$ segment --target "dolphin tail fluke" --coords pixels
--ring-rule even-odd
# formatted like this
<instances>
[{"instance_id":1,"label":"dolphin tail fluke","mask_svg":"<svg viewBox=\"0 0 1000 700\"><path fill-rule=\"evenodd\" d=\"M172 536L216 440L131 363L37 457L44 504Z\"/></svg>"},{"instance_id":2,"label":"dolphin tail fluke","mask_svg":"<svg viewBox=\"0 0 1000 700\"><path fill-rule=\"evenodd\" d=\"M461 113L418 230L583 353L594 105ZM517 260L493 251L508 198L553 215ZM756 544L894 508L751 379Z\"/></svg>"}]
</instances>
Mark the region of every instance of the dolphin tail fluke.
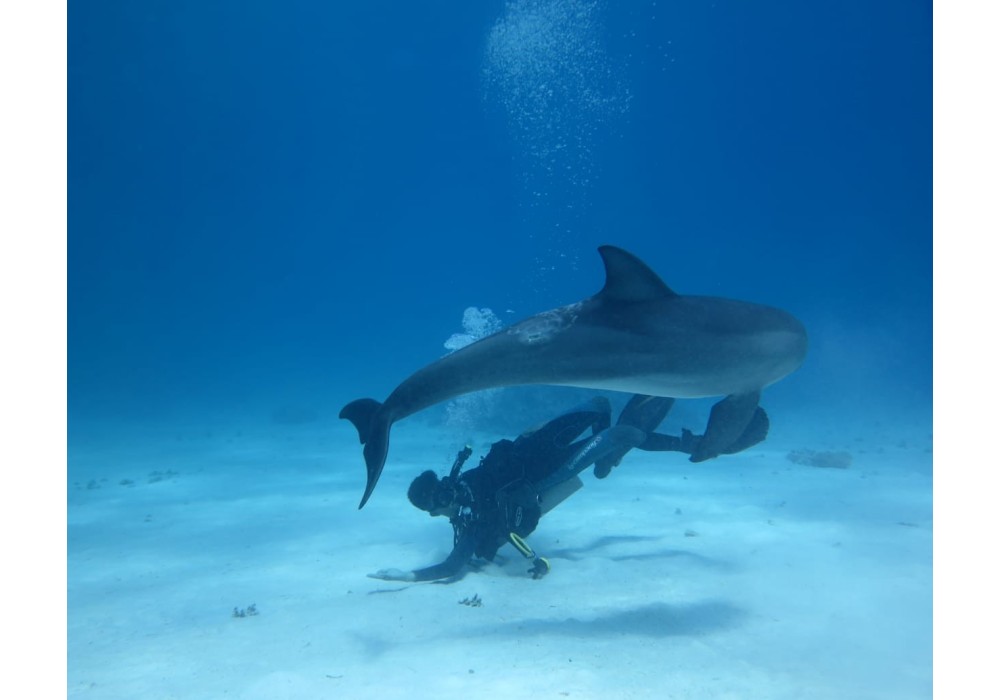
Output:
<instances>
[{"instance_id":1,"label":"dolphin tail fluke","mask_svg":"<svg viewBox=\"0 0 1000 700\"><path fill-rule=\"evenodd\" d=\"M346 405L339 414L340 418L350 420L358 431L360 442L365 445L364 450L367 474L366 487L358 508L362 509L369 499L383 470L388 450L389 434L392 421L383 409L383 405L374 399L365 398L356 400Z\"/></svg>"},{"instance_id":2,"label":"dolphin tail fluke","mask_svg":"<svg viewBox=\"0 0 1000 700\"><path fill-rule=\"evenodd\" d=\"M339 418L350 420L358 431L360 444L367 444L369 437L372 420L381 407L381 403L373 399L367 398L363 398L351 402L344 407L339 414Z\"/></svg>"}]
</instances>

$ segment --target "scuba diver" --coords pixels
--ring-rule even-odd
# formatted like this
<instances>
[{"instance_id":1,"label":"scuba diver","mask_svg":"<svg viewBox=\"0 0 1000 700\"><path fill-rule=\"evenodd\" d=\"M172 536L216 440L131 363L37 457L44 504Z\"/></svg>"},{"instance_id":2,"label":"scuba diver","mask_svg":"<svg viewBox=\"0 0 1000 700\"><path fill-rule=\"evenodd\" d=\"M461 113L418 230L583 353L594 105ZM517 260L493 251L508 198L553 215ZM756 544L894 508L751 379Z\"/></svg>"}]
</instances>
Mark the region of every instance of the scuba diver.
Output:
<instances>
[{"instance_id":1,"label":"scuba diver","mask_svg":"<svg viewBox=\"0 0 1000 700\"><path fill-rule=\"evenodd\" d=\"M578 475L593 464L596 478L606 478L629 450L674 451L694 455L703 437L684 429L679 437L654 432L674 404L672 398L634 395L624 408L615 426L611 426L611 405L607 398L597 397L519 437L494 443L478 466L463 473L461 469L473 451L467 446L458 453L448 476L439 479L433 471L427 470L414 479L407 493L411 504L433 516L447 516L454 530L454 549L442 563L411 571L384 568L367 576L388 581L430 581L455 578L474 557L492 561L500 547L509 542L532 564L528 572L535 580L544 576L551 568L549 560L536 554L524 539L534 531L541 517L584 485ZM737 439L717 453L732 454L756 444L766 438L769 422L766 413L759 406ZM589 427L591 435L579 438Z\"/></svg>"}]
</instances>

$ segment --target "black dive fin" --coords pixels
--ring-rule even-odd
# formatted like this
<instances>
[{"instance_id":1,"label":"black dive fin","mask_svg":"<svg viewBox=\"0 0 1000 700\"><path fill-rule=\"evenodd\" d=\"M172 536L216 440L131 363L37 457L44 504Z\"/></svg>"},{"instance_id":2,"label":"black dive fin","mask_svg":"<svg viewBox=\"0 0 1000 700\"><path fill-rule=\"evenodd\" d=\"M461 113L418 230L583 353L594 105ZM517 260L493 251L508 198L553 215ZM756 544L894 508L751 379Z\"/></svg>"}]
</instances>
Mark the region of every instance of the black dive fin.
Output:
<instances>
[{"instance_id":1,"label":"black dive fin","mask_svg":"<svg viewBox=\"0 0 1000 700\"><path fill-rule=\"evenodd\" d=\"M760 395L758 390L744 394L735 394L727 396L713 406L705 433L690 458L691 462L701 462L718 456L740 439L751 422L758 406Z\"/></svg>"},{"instance_id":2,"label":"black dive fin","mask_svg":"<svg viewBox=\"0 0 1000 700\"><path fill-rule=\"evenodd\" d=\"M369 499L380 477L386 460L391 422L382 410L382 404L373 399L360 399L347 404L339 414L340 418L350 420L358 431L360 442L365 445L364 452L367 474L366 487L358 508L362 509Z\"/></svg>"},{"instance_id":3,"label":"black dive fin","mask_svg":"<svg viewBox=\"0 0 1000 700\"><path fill-rule=\"evenodd\" d=\"M595 434L610 426L611 405L609 399L599 395L554 418L535 430L526 432L518 438L517 443L521 445L532 445L544 450L567 447L588 427L592 426Z\"/></svg>"},{"instance_id":4,"label":"black dive fin","mask_svg":"<svg viewBox=\"0 0 1000 700\"><path fill-rule=\"evenodd\" d=\"M636 394L629 401L619 416L617 424L635 427L648 435L656 429L670 411L674 403L674 398L660 397ZM632 446L626 446L617 453L608 455L598 460L595 464L594 473L597 478L606 478L613 467L617 465ZM638 445L639 449L644 449L642 445Z\"/></svg>"},{"instance_id":5,"label":"black dive fin","mask_svg":"<svg viewBox=\"0 0 1000 700\"><path fill-rule=\"evenodd\" d=\"M630 400L620 414L617 424L633 426L647 433L653 432L659 425L670 411L675 401L674 398L635 394Z\"/></svg>"}]
</instances>

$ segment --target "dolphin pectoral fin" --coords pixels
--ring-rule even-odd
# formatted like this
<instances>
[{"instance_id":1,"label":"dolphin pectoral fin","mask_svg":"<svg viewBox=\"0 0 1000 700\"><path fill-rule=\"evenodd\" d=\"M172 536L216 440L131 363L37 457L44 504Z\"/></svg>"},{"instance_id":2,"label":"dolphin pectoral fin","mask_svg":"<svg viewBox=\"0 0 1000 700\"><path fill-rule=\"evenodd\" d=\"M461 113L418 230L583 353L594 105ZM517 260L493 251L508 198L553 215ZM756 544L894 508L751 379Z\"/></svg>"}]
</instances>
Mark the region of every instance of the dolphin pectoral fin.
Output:
<instances>
[{"instance_id":1,"label":"dolphin pectoral fin","mask_svg":"<svg viewBox=\"0 0 1000 700\"><path fill-rule=\"evenodd\" d=\"M364 452L367 475L366 487L358 508L362 509L369 499L381 475L387 456L390 426L392 422L382 409L384 405L373 399L359 399L346 405L339 414L340 418L350 420L358 431L360 442L365 445Z\"/></svg>"},{"instance_id":2,"label":"dolphin pectoral fin","mask_svg":"<svg viewBox=\"0 0 1000 700\"><path fill-rule=\"evenodd\" d=\"M701 462L716 457L724 452L741 438L754 417L759 402L760 394L759 390L741 394L733 394L726 397L713 406L705 433L700 440L690 458L692 462Z\"/></svg>"}]
</instances>

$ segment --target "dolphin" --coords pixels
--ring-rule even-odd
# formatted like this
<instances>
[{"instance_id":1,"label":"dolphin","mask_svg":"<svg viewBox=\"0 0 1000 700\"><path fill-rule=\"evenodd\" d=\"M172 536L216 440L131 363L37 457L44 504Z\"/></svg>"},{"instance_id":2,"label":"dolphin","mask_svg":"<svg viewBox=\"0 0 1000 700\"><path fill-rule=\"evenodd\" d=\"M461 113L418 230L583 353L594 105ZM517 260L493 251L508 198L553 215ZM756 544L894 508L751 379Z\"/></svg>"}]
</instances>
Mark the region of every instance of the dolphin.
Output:
<instances>
[{"instance_id":1,"label":"dolphin","mask_svg":"<svg viewBox=\"0 0 1000 700\"><path fill-rule=\"evenodd\" d=\"M758 304L716 297L677 295L638 257L620 248L608 245L597 248L607 272L604 287L590 298L534 315L458 350L422 368L403 381L382 404L368 397L347 403L338 416L352 422L364 447L368 481L358 509L367 503L381 475L387 455L391 424L433 405L466 393L496 387L537 384L570 386L676 398L726 397L713 408L707 430L691 459L699 462L723 453L743 435L757 414L760 391L796 370L803 363L808 343L804 326L787 311Z\"/></svg>"}]
</instances>

